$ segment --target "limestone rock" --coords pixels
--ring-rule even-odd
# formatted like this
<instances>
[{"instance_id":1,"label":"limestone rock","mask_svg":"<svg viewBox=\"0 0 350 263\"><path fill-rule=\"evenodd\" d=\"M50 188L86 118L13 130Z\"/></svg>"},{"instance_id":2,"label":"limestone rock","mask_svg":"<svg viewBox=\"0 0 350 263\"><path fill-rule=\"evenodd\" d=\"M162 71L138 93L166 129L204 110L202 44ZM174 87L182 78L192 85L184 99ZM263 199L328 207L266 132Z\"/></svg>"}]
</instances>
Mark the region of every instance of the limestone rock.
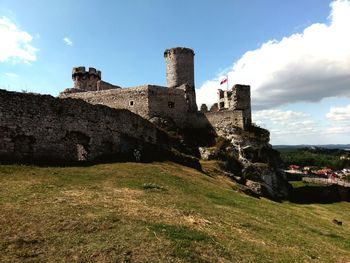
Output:
<instances>
[{"instance_id":1,"label":"limestone rock","mask_svg":"<svg viewBox=\"0 0 350 263\"><path fill-rule=\"evenodd\" d=\"M246 186L259 195L264 195L276 199L286 198L289 194L290 186L283 171L280 166L282 162L278 154L269 143L269 132L261 128L255 126L251 126L244 130L232 125L222 124L218 123L214 128L218 135L229 141L234 149L229 151L236 151L238 154L238 161L243 165L242 175L246 180Z\"/></svg>"},{"instance_id":2,"label":"limestone rock","mask_svg":"<svg viewBox=\"0 0 350 263\"><path fill-rule=\"evenodd\" d=\"M251 180L246 180L246 181L245 185L256 194L259 196L262 196L263 194L263 186L260 182L256 182Z\"/></svg>"},{"instance_id":3,"label":"limestone rock","mask_svg":"<svg viewBox=\"0 0 350 263\"><path fill-rule=\"evenodd\" d=\"M219 153L217 148L212 148L214 147L209 148L205 147L200 147L198 148L200 155L201 159L206 160L213 160L218 158Z\"/></svg>"}]
</instances>

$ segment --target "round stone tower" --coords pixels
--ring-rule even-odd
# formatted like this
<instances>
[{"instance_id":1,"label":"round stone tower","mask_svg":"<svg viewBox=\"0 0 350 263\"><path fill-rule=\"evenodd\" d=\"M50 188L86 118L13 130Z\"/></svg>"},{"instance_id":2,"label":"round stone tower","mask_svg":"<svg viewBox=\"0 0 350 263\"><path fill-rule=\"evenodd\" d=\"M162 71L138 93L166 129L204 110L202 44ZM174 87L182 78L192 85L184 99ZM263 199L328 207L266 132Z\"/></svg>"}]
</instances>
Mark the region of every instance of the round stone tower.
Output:
<instances>
[{"instance_id":1,"label":"round stone tower","mask_svg":"<svg viewBox=\"0 0 350 263\"><path fill-rule=\"evenodd\" d=\"M101 71L99 71L94 68L89 68L87 72L84 67L74 67L72 70L72 79L74 83L74 87L75 89L79 89L83 91L96 91L97 89L97 82L102 79L101 78Z\"/></svg>"},{"instance_id":2,"label":"round stone tower","mask_svg":"<svg viewBox=\"0 0 350 263\"><path fill-rule=\"evenodd\" d=\"M175 47L177 48L165 49L164 55L166 62L166 73L167 87L172 88L177 87L183 84L186 84L194 88L195 83L194 80L194 52L192 49L181 47Z\"/></svg>"}]
</instances>

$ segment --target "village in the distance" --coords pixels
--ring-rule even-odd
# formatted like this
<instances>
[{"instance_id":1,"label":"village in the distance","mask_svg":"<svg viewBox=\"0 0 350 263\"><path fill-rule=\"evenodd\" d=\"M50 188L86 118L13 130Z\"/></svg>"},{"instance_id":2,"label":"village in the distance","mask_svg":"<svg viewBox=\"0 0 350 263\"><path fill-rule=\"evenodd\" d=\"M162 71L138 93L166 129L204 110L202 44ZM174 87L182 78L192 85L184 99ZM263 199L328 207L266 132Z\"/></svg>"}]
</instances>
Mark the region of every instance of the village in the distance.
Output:
<instances>
[{"instance_id":1,"label":"village in the distance","mask_svg":"<svg viewBox=\"0 0 350 263\"><path fill-rule=\"evenodd\" d=\"M319 184L325 184L329 185L334 184L350 187L350 149L342 147L332 149L320 147L311 146L307 147L293 148L284 147L277 147L281 154L282 159L284 160L285 170L288 179L292 181L301 181Z\"/></svg>"}]
</instances>

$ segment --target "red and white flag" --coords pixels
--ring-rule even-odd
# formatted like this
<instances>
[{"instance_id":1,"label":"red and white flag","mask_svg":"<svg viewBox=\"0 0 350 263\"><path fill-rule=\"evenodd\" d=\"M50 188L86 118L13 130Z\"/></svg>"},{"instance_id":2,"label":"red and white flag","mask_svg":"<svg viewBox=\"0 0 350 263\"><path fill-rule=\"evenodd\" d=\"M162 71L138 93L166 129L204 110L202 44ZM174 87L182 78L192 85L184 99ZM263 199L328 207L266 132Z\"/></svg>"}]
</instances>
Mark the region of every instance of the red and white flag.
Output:
<instances>
[{"instance_id":1,"label":"red and white flag","mask_svg":"<svg viewBox=\"0 0 350 263\"><path fill-rule=\"evenodd\" d=\"M229 80L227 78L223 79L220 83L220 85L221 85L227 82Z\"/></svg>"}]
</instances>

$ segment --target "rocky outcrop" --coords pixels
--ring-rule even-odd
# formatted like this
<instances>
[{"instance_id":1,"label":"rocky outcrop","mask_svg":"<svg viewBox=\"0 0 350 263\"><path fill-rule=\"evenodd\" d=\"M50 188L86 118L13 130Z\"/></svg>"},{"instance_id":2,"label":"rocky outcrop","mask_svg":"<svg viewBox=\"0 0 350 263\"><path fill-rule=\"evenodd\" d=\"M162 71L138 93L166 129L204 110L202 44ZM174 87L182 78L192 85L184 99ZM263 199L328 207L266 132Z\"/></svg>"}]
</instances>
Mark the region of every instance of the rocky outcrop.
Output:
<instances>
[{"instance_id":1,"label":"rocky outcrop","mask_svg":"<svg viewBox=\"0 0 350 263\"><path fill-rule=\"evenodd\" d=\"M199 147L200 158L203 160L213 160L218 159L219 155L219 149L214 147L209 147L211 148L205 147Z\"/></svg>"},{"instance_id":2,"label":"rocky outcrop","mask_svg":"<svg viewBox=\"0 0 350 263\"><path fill-rule=\"evenodd\" d=\"M241 175L247 187L257 194L267 196L274 199L281 199L285 198L289 195L290 187L283 171L280 166L282 162L281 161L278 152L272 149L272 147L269 143L269 131L253 125L244 130L241 129L233 125L222 124L218 123L214 128L218 136L226 140L230 144L220 149L226 151L227 155L235 156L242 166ZM214 156L203 149L199 149L202 154L202 158L208 156ZM211 152L216 152L212 150Z\"/></svg>"}]
</instances>

